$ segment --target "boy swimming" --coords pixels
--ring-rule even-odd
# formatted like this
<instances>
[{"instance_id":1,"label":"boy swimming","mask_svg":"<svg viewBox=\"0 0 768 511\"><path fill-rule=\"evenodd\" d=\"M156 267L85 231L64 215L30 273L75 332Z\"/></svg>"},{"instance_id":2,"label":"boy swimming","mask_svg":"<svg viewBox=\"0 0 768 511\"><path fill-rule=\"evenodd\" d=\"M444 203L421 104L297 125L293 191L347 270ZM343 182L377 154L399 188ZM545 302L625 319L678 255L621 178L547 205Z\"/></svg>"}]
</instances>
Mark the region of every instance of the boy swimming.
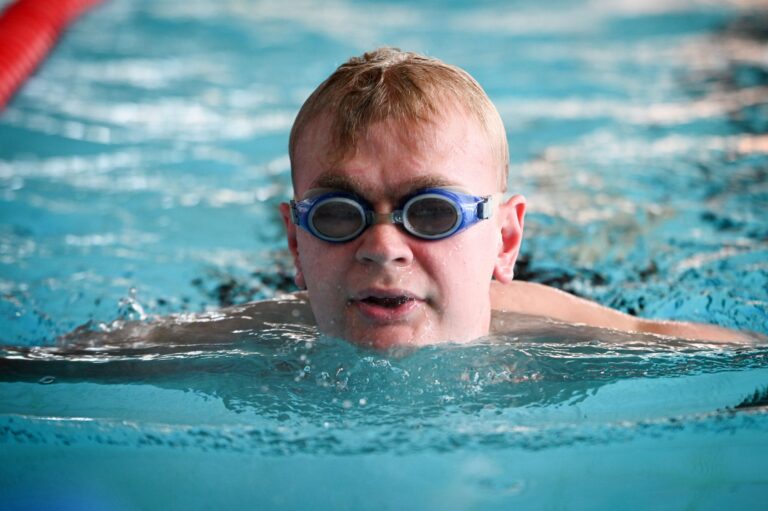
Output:
<instances>
[{"instance_id":1,"label":"boy swimming","mask_svg":"<svg viewBox=\"0 0 768 511\"><path fill-rule=\"evenodd\" d=\"M147 342L230 342L237 333L275 322L315 323L321 333L375 349L469 341L495 332L493 317L503 314L517 319L504 325L505 331L519 327L523 317L618 330L713 341L754 341L749 335L710 325L640 319L540 284L514 281L514 268L523 237L526 199L517 193L505 198L509 155L505 129L498 112L478 83L464 70L421 55L383 47L347 61L322 83L304 103L293 125L289 143L294 199L280 207L296 272L295 283L304 290L293 295L288 310L282 301L253 302L214 313L123 325L105 332L76 331L61 339L66 342L89 343L116 340Z\"/></svg>"},{"instance_id":2,"label":"boy swimming","mask_svg":"<svg viewBox=\"0 0 768 511\"><path fill-rule=\"evenodd\" d=\"M432 58L384 47L343 63L306 101L293 124L289 147L295 200L280 206L299 287L307 290L308 301L320 332L379 349L404 344L423 345L447 340L468 341L489 334L492 310L501 310L606 328L712 340L734 340L740 337L736 332L709 325L639 319L543 285L513 281L514 267L522 242L526 200L519 194L503 199L507 184L508 148L504 126L497 111L479 84L465 71Z\"/></svg>"}]
</instances>

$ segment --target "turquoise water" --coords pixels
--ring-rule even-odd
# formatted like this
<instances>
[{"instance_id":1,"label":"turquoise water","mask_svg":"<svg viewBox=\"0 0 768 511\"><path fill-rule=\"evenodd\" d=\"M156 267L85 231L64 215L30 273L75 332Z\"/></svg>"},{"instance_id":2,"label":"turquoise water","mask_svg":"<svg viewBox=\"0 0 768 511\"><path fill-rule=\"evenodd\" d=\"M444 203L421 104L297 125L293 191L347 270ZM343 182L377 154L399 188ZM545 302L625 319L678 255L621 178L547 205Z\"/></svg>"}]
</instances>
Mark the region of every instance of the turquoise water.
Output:
<instances>
[{"instance_id":1,"label":"turquoise water","mask_svg":"<svg viewBox=\"0 0 768 511\"><path fill-rule=\"evenodd\" d=\"M768 335L768 13L758 3L559 1L539 5L532 2L186 2L126 0L107 2L77 23L0 117L0 450L0 508L117 509L185 508L368 509L593 509L597 508L760 509L768 490L767 349L763 346L719 346L625 335L511 319L519 328L468 346L444 346L397 354L371 353L319 335L310 325L290 324L240 332L226 342L153 343L134 338L117 345L57 344L56 338L85 323L91 329L173 313L206 311L292 291L290 264L275 206L291 195L286 140L294 114L311 89L347 57L384 43L424 52L466 68L484 85L505 119L511 151L510 191L527 195L530 206L519 274L644 317L703 321Z\"/></svg>"}]
</instances>

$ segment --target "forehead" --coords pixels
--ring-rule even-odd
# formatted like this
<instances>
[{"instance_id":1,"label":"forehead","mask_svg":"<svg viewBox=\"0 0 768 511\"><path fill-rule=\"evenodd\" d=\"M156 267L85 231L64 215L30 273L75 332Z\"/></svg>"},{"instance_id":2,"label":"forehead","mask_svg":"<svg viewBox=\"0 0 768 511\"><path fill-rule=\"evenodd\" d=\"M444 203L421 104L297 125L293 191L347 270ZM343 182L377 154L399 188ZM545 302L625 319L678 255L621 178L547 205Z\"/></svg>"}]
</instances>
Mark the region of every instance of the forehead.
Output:
<instances>
[{"instance_id":1,"label":"forehead","mask_svg":"<svg viewBox=\"0 0 768 511\"><path fill-rule=\"evenodd\" d=\"M418 124L388 120L373 124L358 138L357 146L346 151L342 158L335 156L338 152L331 136L330 122L328 118L318 118L310 123L298 139L293 166L295 196L300 197L311 188L332 188L370 195L398 196L417 188L440 186L462 187L475 192L495 193L496 176L493 151L484 130L473 118L460 112L453 112L433 121L423 121Z\"/></svg>"},{"instance_id":2,"label":"forehead","mask_svg":"<svg viewBox=\"0 0 768 511\"><path fill-rule=\"evenodd\" d=\"M357 175L352 175L335 170L331 170L320 174L306 189L331 189L366 196L373 196L378 194L378 187L372 185L370 181ZM394 199L400 196L409 194L420 189L441 187L464 188L461 184L438 174L432 175L421 175L411 176L405 175L399 184L393 188L395 193L386 193L388 197Z\"/></svg>"}]
</instances>

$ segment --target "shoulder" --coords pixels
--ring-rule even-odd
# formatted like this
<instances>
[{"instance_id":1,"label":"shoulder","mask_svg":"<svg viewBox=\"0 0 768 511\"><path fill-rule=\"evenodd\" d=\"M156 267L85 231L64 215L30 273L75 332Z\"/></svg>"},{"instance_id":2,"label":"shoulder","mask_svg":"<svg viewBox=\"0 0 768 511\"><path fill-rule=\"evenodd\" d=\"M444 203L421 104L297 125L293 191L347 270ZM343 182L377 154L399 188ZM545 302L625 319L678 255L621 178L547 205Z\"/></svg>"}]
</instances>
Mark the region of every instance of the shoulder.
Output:
<instances>
[{"instance_id":1,"label":"shoulder","mask_svg":"<svg viewBox=\"0 0 768 511\"><path fill-rule=\"evenodd\" d=\"M565 322L584 324L592 326L625 330L636 330L638 326L636 318L552 287L536 283L516 281L507 284L503 284L493 281L491 287L491 305L494 310L505 311L537 316L544 316Z\"/></svg>"},{"instance_id":2,"label":"shoulder","mask_svg":"<svg viewBox=\"0 0 768 511\"><path fill-rule=\"evenodd\" d=\"M575 303L585 301L571 294L555 288L538 283L515 281L505 284L493 281L490 289L492 309L504 310L530 314L537 312L556 312L557 308L571 306Z\"/></svg>"},{"instance_id":3,"label":"shoulder","mask_svg":"<svg viewBox=\"0 0 768 511\"><path fill-rule=\"evenodd\" d=\"M257 318L263 321L272 321L308 324L315 323L309 303L307 294L304 290L268 299L222 309L229 317L242 317L251 320Z\"/></svg>"},{"instance_id":4,"label":"shoulder","mask_svg":"<svg viewBox=\"0 0 768 511\"><path fill-rule=\"evenodd\" d=\"M750 344L765 341L755 334L736 331L713 325L672 321L662 321L637 318L565 292L542 284L515 281L508 284L492 282L491 291L491 303L494 310L518 313L533 316L542 316L563 322L617 330L647 333L679 338L705 340L715 342L745 342Z\"/></svg>"}]
</instances>

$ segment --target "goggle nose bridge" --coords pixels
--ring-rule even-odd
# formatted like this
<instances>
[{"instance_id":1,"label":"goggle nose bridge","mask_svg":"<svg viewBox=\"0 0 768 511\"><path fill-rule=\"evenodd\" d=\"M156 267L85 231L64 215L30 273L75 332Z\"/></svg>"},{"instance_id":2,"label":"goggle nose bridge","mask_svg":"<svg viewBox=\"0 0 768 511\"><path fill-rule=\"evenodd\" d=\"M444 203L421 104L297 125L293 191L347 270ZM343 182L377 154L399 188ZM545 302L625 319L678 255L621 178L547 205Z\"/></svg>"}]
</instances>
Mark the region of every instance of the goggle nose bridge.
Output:
<instances>
[{"instance_id":1,"label":"goggle nose bridge","mask_svg":"<svg viewBox=\"0 0 768 511\"><path fill-rule=\"evenodd\" d=\"M366 211L366 225L386 224L388 223L401 225L404 223L403 216L403 210L395 210L389 213L377 213L373 211Z\"/></svg>"}]
</instances>

